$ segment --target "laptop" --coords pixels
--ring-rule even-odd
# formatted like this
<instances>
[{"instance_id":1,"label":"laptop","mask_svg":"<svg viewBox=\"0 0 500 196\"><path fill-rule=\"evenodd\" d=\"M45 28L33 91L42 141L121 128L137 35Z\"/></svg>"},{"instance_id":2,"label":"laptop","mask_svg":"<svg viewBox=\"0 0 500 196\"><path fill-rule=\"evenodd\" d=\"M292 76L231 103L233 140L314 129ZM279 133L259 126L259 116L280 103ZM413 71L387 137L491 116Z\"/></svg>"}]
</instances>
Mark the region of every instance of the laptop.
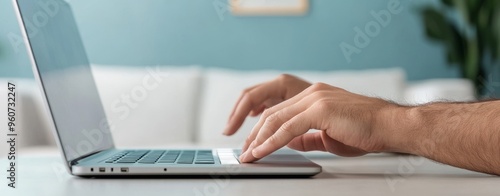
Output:
<instances>
[{"instance_id":1,"label":"laptop","mask_svg":"<svg viewBox=\"0 0 500 196\"><path fill-rule=\"evenodd\" d=\"M254 163L240 163L238 158L242 150L234 149L119 149L115 148L109 126L98 92L87 56L71 9L68 3L62 0L13 0L15 9L33 67L35 77L44 97L44 101L56 140L69 173L76 176L89 177L120 176L203 176L207 175L256 176L312 176L321 172L321 167L291 149L282 149Z\"/></svg>"}]
</instances>

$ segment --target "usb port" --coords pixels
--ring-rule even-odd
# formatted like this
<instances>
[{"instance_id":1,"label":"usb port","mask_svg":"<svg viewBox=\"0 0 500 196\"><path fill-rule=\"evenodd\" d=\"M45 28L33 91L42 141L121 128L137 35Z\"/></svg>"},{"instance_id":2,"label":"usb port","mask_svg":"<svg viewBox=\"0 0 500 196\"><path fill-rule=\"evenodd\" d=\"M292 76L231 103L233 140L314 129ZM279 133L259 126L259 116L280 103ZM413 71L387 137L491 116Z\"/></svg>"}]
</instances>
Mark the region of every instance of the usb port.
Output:
<instances>
[{"instance_id":1,"label":"usb port","mask_svg":"<svg viewBox=\"0 0 500 196\"><path fill-rule=\"evenodd\" d=\"M105 168L104 167L100 167L99 170L99 172L105 172Z\"/></svg>"},{"instance_id":2,"label":"usb port","mask_svg":"<svg viewBox=\"0 0 500 196\"><path fill-rule=\"evenodd\" d=\"M121 172L128 172L129 169L127 168L121 168Z\"/></svg>"}]
</instances>

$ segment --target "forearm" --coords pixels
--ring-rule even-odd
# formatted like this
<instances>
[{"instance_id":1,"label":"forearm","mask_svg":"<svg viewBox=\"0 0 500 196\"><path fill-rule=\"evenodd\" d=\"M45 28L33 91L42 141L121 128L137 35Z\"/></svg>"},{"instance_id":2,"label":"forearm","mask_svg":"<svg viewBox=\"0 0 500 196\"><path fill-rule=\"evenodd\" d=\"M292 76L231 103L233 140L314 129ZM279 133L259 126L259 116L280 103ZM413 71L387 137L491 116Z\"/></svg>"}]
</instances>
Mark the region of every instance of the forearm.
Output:
<instances>
[{"instance_id":1,"label":"forearm","mask_svg":"<svg viewBox=\"0 0 500 196\"><path fill-rule=\"evenodd\" d=\"M422 156L447 164L471 170L500 175L500 101L487 101L489 102L467 103L436 103L422 106L412 107L400 107L390 112L391 116L389 119L397 123L385 123L388 133L393 133L388 142L387 149L391 151L403 152Z\"/></svg>"}]
</instances>

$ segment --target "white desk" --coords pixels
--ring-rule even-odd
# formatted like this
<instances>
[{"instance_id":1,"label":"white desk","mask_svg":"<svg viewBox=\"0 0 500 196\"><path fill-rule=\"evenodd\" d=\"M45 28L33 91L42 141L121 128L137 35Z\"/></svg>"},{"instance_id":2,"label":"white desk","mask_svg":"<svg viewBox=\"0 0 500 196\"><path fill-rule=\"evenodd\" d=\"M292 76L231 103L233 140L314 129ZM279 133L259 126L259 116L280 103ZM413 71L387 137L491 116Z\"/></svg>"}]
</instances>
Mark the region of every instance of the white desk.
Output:
<instances>
[{"instance_id":1,"label":"white desk","mask_svg":"<svg viewBox=\"0 0 500 196\"><path fill-rule=\"evenodd\" d=\"M19 159L17 186L15 190L7 187L5 179L7 163L5 158L0 159L1 174L0 195L48 195L52 196L65 195L83 195L87 196L102 195L137 195L141 196L162 195L308 195L429 195L500 195L500 177L483 174L460 169L440 164L419 157L386 155L382 154L353 158L311 155L311 159L323 166L323 172L313 178L297 179L224 179L215 180L211 178L201 179L91 179L75 177L68 174L63 170L61 160L56 152L26 155Z\"/></svg>"}]
</instances>

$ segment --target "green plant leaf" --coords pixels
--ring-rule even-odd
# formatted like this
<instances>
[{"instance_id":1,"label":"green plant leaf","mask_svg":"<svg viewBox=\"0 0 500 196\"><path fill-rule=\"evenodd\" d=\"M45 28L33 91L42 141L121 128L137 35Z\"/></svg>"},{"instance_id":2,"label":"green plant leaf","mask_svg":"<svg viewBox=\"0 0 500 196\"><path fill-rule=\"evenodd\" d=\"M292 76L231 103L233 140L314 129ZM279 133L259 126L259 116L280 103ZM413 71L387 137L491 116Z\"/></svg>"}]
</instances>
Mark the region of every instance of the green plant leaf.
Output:
<instances>
[{"instance_id":1,"label":"green plant leaf","mask_svg":"<svg viewBox=\"0 0 500 196\"><path fill-rule=\"evenodd\" d=\"M479 13L484 3L485 5L486 0L465 0L467 8L468 14L468 22L471 24L476 24L476 23L478 20Z\"/></svg>"},{"instance_id":2,"label":"green plant leaf","mask_svg":"<svg viewBox=\"0 0 500 196\"><path fill-rule=\"evenodd\" d=\"M464 66L464 59L466 51L467 45L467 40L461 34L452 22L447 19L442 13L435 8L431 7L428 7L422 10L422 15L423 15L426 34L433 40L443 43L446 49L447 59L450 64L460 64L460 66Z\"/></svg>"},{"instance_id":3,"label":"green plant leaf","mask_svg":"<svg viewBox=\"0 0 500 196\"><path fill-rule=\"evenodd\" d=\"M500 1L494 0L490 0L484 2L479 10L477 20L475 24L476 26L476 31L478 39L481 42L479 43L482 47L481 49L485 52L489 53L493 60L497 60L499 56L498 52L499 38L500 33L498 28L498 24L500 21L499 17L500 7Z\"/></svg>"},{"instance_id":4,"label":"green plant leaf","mask_svg":"<svg viewBox=\"0 0 500 196\"><path fill-rule=\"evenodd\" d=\"M443 14L434 8L432 7L428 7L424 9L423 8L422 12L426 33L429 37L438 40L444 40L447 35L447 30L444 26L448 23L445 18Z\"/></svg>"},{"instance_id":5,"label":"green plant leaf","mask_svg":"<svg viewBox=\"0 0 500 196\"><path fill-rule=\"evenodd\" d=\"M463 65L463 73L464 77L469 79L473 81L477 79L479 77L478 73L481 65L479 64L481 60L482 56L481 57L478 41L471 38L468 42L468 46L467 48L465 61Z\"/></svg>"},{"instance_id":6,"label":"green plant leaf","mask_svg":"<svg viewBox=\"0 0 500 196\"><path fill-rule=\"evenodd\" d=\"M451 63L456 63L460 65L460 66L464 66L463 62L464 62L469 45L465 36L461 34L461 33L457 28L457 27L451 24L449 24L445 26L447 26L449 35L445 39L444 43L447 49L448 54L451 58L450 64Z\"/></svg>"},{"instance_id":7,"label":"green plant leaf","mask_svg":"<svg viewBox=\"0 0 500 196\"><path fill-rule=\"evenodd\" d=\"M445 5L450 7L454 6L454 0L441 0L441 2Z\"/></svg>"},{"instance_id":8,"label":"green plant leaf","mask_svg":"<svg viewBox=\"0 0 500 196\"><path fill-rule=\"evenodd\" d=\"M427 35L430 39L442 43L446 50L446 56L449 63L459 65L462 73L462 77L467 78L474 82L478 93L484 92L484 80L488 79L486 75L484 64L485 57L491 57L494 63L500 64L500 0L441 0L442 5L441 10L433 7L427 7L423 9L421 13ZM463 22L459 21L449 15L445 15L441 13L451 14L458 13L462 16Z\"/></svg>"}]
</instances>

